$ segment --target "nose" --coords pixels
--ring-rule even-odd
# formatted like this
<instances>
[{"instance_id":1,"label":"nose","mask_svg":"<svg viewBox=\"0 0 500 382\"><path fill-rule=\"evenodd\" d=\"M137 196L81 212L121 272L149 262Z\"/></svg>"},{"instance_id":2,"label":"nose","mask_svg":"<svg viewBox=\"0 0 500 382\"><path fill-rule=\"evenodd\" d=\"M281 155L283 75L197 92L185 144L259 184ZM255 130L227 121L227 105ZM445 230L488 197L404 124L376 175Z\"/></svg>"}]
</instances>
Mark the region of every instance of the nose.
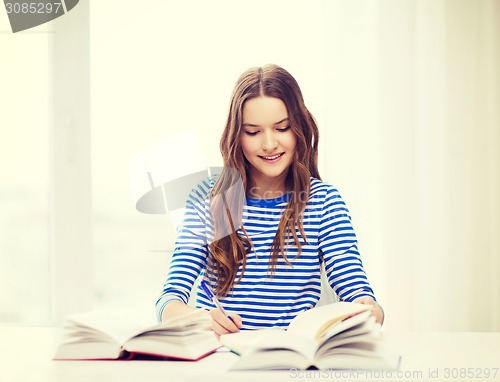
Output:
<instances>
[{"instance_id":1,"label":"nose","mask_svg":"<svg viewBox=\"0 0 500 382\"><path fill-rule=\"evenodd\" d=\"M278 146L278 140L273 131L267 131L263 136L262 149L265 151L271 151L275 150Z\"/></svg>"}]
</instances>

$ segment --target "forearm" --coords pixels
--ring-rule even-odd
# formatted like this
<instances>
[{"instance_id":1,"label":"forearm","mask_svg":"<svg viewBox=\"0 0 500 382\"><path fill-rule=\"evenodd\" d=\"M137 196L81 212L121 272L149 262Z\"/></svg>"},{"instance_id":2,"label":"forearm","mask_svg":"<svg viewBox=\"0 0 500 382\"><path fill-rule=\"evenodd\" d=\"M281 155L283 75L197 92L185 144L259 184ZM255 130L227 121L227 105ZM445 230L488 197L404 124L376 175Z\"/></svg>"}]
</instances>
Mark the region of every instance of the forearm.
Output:
<instances>
[{"instance_id":1,"label":"forearm","mask_svg":"<svg viewBox=\"0 0 500 382\"><path fill-rule=\"evenodd\" d=\"M356 298L353 302L369 305L373 307L372 315L375 317L377 322L382 325L384 321L385 315L382 307L372 298L367 296L363 296L363 297Z\"/></svg>"},{"instance_id":2,"label":"forearm","mask_svg":"<svg viewBox=\"0 0 500 382\"><path fill-rule=\"evenodd\" d=\"M161 318L162 322L168 319L171 319L179 316L184 315L193 311L197 309L187 305L180 301L174 300L167 303L163 309L162 316Z\"/></svg>"}]
</instances>

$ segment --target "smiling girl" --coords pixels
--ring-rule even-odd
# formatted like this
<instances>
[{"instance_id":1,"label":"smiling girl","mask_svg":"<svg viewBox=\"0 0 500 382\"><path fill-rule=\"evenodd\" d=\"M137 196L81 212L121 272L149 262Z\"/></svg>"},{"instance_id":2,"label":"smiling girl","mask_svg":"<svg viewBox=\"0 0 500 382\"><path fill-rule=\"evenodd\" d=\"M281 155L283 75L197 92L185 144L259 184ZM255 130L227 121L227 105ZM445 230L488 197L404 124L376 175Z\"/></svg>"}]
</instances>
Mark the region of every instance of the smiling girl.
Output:
<instances>
[{"instance_id":1,"label":"smiling girl","mask_svg":"<svg viewBox=\"0 0 500 382\"><path fill-rule=\"evenodd\" d=\"M321 265L324 265L329 284L340 300L373 305L373 314L379 323L383 321L383 311L377 303L364 271L349 213L338 191L332 186L321 181L317 167L319 131L314 119L307 109L297 82L286 70L275 65L249 69L239 78L233 91L228 118L220 143L224 169L217 179L212 178L194 190L187 204L184 223L179 233L168 276L156 305L159 321L197 309L208 309L213 319L212 329L219 334L266 327L286 327L298 313L316 306L321 294ZM196 309L187 304L194 283L200 275L211 287L229 317L217 308L200 287L197 292Z\"/></svg>"}]
</instances>

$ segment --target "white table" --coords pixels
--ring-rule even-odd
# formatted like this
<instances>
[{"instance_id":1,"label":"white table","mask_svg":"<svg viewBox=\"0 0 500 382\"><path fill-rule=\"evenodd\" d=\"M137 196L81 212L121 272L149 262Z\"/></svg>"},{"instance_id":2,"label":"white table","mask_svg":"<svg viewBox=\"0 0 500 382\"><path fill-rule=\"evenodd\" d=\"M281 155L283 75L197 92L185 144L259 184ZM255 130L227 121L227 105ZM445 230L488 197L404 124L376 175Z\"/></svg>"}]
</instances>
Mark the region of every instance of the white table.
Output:
<instances>
[{"instance_id":1,"label":"white table","mask_svg":"<svg viewBox=\"0 0 500 382\"><path fill-rule=\"evenodd\" d=\"M220 351L198 362L156 361L53 361L52 359L59 337L59 329L39 327L0 327L0 382L60 382L122 382L135 381L140 382L159 381L164 382L187 381L259 381L313 380L384 381L446 381L495 380L500 382L500 333L440 332L384 333L387 342L403 356L399 371L387 371L385 375L366 372L352 373L348 371L321 371L235 372L229 370L237 356L227 351ZM488 371L490 376L486 378Z\"/></svg>"}]
</instances>

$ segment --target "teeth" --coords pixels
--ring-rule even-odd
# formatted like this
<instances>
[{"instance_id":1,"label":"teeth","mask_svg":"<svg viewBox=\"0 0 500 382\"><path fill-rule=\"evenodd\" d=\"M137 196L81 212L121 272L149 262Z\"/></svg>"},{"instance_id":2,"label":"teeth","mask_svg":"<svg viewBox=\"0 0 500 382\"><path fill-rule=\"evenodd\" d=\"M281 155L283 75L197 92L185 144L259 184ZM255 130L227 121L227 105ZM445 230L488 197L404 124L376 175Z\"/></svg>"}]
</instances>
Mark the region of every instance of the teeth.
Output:
<instances>
[{"instance_id":1,"label":"teeth","mask_svg":"<svg viewBox=\"0 0 500 382\"><path fill-rule=\"evenodd\" d=\"M273 156L269 157L263 156L263 158L269 160L273 160L281 156L281 154L280 154Z\"/></svg>"}]
</instances>

